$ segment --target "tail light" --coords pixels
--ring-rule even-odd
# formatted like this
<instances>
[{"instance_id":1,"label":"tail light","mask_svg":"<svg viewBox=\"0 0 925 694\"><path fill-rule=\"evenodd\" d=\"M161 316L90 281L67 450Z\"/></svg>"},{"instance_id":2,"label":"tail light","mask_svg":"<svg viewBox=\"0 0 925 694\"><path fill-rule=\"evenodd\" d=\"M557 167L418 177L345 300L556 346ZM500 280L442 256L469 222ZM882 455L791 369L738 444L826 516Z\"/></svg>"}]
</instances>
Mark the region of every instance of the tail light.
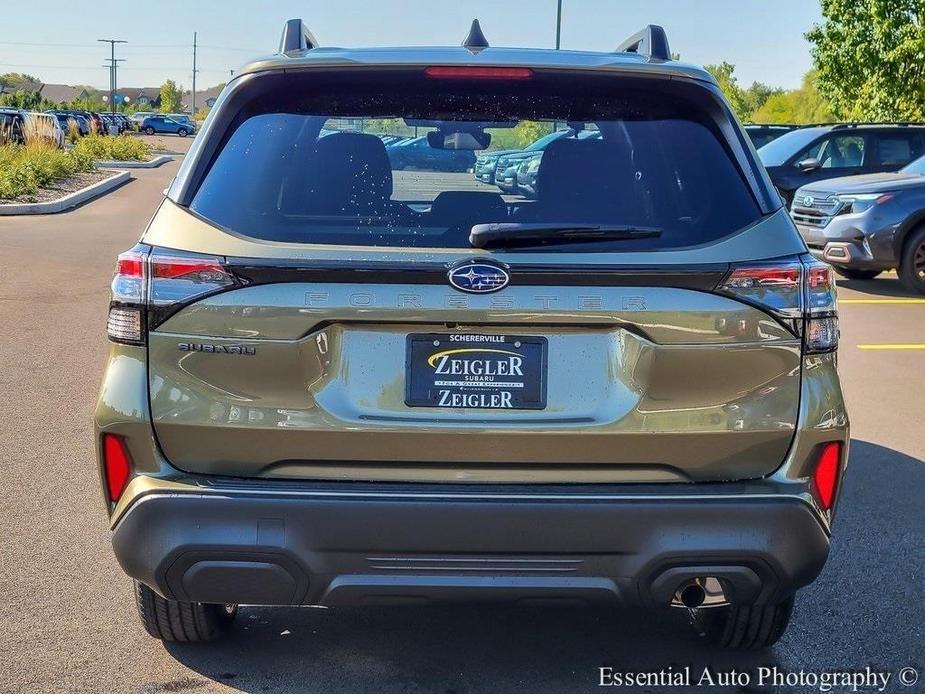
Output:
<instances>
[{"instance_id":1,"label":"tail light","mask_svg":"<svg viewBox=\"0 0 925 694\"><path fill-rule=\"evenodd\" d=\"M832 267L808 256L799 259L770 263L750 264L733 268L719 286L718 291L759 307L775 316L794 334L803 338L805 353L816 354L836 351L838 345L839 331L837 312L836 287Z\"/></svg>"},{"instance_id":2,"label":"tail light","mask_svg":"<svg viewBox=\"0 0 925 694\"><path fill-rule=\"evenodd\" d=\"M140 244L118 256L116 270L111 287L111 298L107 328L108 337L117 343L144 344L146 331L157 327L178 310L193 301L240 284L239 280L225 268L221 257L155 248Z\"/></svg>"},{"instance_id":3,"label":"tail light","mask_svg":"<svg viewBox=\"0 0 925 694\"><path fill-rule=\"evenodd\" d=\"M820 507L824 510L829 510L833 507L837 491L841 462L842 443L838 442L832 442L822 445L813 475L813 482Z\"/></svg>"},{"instance_id":4,"label":"tail light","mask_svg":"<svg viewBox=\"0 0 925 694\"><path fill-rule=\"evenodd\" d=\"M109 500L114 503L118 501L125 489L132 473L132 467L131 460L122 438L112 434L103 434L102 440L104 473L106 478L105 482Z\"/></svg>"}]
</instances>

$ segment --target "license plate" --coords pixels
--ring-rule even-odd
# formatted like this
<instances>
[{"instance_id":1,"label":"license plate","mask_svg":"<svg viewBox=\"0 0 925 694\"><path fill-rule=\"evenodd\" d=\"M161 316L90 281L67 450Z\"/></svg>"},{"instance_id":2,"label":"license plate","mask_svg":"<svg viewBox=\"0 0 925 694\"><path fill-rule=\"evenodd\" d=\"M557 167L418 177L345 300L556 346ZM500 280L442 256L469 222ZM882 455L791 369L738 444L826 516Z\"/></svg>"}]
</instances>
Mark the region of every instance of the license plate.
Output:
<instances>
[{"instance_id":1,"label":"license plate","mask_svg":"<svg viewBox=\"0 0 925 694\"><path fill-rule=\"evenodd\" d=\"M466 334L412 334L407 337L406 386L405 402L408 406L479 409L511 409L536 410L546 408L547 341L545 337Z\"/></svg>"}]
</instances>

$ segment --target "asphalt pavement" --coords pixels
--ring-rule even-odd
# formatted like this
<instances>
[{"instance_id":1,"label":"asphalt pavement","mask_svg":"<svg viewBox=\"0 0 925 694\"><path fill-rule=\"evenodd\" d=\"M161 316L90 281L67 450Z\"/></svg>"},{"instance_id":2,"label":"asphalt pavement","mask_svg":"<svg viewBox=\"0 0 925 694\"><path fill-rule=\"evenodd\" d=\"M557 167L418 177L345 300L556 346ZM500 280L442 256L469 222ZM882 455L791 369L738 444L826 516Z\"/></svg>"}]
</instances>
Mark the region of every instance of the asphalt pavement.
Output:
<instances>
[{"instance_id":1,"label":"asphalt pavement","mask_svg":"<svg viewBox=\"0 0 925 694\"><path fill-rule=\"evenodd\" d=\"M819 687L755 686L758 666L771 665L785 672L865 669L893 673L886 691L925 692L925 402L925 298L905 294L893 274L866 282L842 282L840 367L853 427L850 466L830 560L820 580L799 594L794 619L781 644L769 651L743 655L713 652L686 629L681 611L643 612L477 608L427 609L243 609L231 638L214 645L164 645L148 637L137 622L130 584L114 560L94 462L91 420L106 351L105 326L108 292L115 256L136 241L177 167L177 163L134 173L136 179L110 195L63 215L0 219L0 510L5 535L0 545L0 692L437 692L441 694L597 691L601 665L628 671L692 668L696 678L707 665L717 674L731 669L752 674L752 686L690 691L817 692ZM912 666L921 678L912 688L899 685L898 672ZM663 691L655 686L630 691Z\"/></svg>"}]
</instances>

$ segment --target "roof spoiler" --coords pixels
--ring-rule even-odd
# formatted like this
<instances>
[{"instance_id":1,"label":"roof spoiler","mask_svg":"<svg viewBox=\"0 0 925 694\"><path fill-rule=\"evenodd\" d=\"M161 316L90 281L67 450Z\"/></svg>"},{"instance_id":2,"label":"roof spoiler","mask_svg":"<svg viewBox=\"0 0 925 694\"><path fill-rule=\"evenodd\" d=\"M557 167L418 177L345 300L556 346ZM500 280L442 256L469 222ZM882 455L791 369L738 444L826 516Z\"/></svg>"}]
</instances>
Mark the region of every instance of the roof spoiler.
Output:
<instances>
[{"instance_id":1,"label":"roof spoiler","mask_svg":"<svg viewBox=\"0 0 925 694\"><path fill-rule=\"evenodd\" d=\"M284 26L280 42L279 53L299 52L319 47L318 41L306 27L302 20L298 18L294 18L287 21Z\"/></svg>"},{"instance_id":2,"label":"roof spoiler","mask_svg":"<svg viewBox=\"0 0 925 694\"><path fill-rule=\"evenodd\" d=\"M637 53L653 60L668 61L672 59L666 32L661 26L650 24L640 31L623 41L617 48L617 52Z\"/></svg>"}]
</instances>

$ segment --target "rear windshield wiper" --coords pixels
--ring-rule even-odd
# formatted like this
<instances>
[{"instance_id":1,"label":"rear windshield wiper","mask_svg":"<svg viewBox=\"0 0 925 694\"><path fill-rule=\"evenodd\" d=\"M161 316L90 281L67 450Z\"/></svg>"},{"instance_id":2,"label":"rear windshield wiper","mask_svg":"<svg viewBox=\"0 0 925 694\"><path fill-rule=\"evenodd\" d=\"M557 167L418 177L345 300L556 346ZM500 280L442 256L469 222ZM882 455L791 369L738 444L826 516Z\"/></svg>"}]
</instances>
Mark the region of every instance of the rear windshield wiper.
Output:
<instances>
[{"instance_id":1,"label":"rear windshield wiper","mask_svg":"<svg viewBox=\"0 0 925 694\"><path fill-rule=\"evenodd\" d=\"M553 224L545 223L491 223L474 225L471 229L469 240L473 247L536 245L544 243L590 242L604 240L630 240L659 237L663 231L659 228L628 225L599 225L583 223L557 223Z\"/></svg>"}]
</instances>

